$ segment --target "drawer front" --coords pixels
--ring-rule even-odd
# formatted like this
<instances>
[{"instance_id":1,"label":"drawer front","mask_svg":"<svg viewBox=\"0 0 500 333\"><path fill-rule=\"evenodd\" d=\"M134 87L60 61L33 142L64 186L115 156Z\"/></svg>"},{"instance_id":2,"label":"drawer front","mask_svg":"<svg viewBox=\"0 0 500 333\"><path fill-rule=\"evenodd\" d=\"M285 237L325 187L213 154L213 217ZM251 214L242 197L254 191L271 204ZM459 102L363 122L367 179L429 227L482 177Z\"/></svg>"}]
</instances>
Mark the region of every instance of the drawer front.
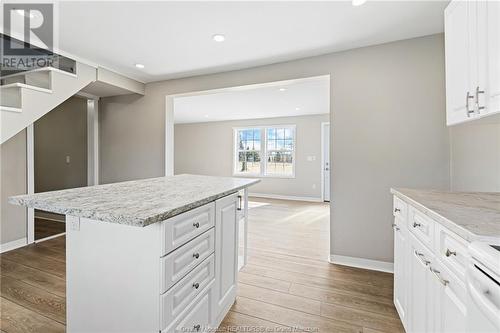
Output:
<instances>
[{"instance_id":1,"label":"drawer front","mask_svg":"<svg viewBox=\"0 0 500 333\"><path fill-rule=\"evenodd\" d=\"M393 215L401 220L406 222L407 220L408 204L396 196L394 196L393 199Z\"/></svg>"},{"instance_id":2,"label":"drawer front","mask_svg":"<svg viewBox=\"0 0 500 333\"><path fill-rule=\"evenodd\" d=\"M174 217L162 222L162 252L160 256L167 254L186 243L192 239L205 232L214 226L215 222L215 201L208 204L194 209Z\"/></svg>"},{"instance_id":3,"label":"drawer front","mask_svg":"<svg viewBox=\"0 0 500 333\"><path fill-rule=\"evenodd\" d=\"M437 235L437 246L438 256L443 264L461 281L465 284L466 273L466 269L468 261L468 257L467 242L447 229L440 225L436 225Z\"/></svg>"},{"instance_id":4,"label":"drawer front","mask_svg":"<svg viewBox=\"0 0 500 333\"><path fill-rule=\"evenodd\" d=\"M201 297L196 299L179 318L165 329L161 332L175 333L196 332L210 332L210 319L211 289L208 289Z\"/></svg>"},{"instance_id":5,"label":"drawer front","mask_svg":"<svg viewBox=\"0 0 500 333\"><path fill-rule=\"evenodd\" d=\"M418 239L426 246L433 251L434 239L434 234L435 222L424 214L419 211L414 207L410 206L409 211L408 228L415 236Z\"/></svg>"},{"instance_id":6,"label":"drawer front","mask_svg":"<svg viewBox=\"0 0 500 333\"><path fill-rule=\"evenodd\" d=\"M213 228L189 242L168 255L160 259L161 261L161 283L162 281L161 290L166 291L178 281L188 274L191 270L197 266L207 258L214 252L214 230Z\"/></svg>"},{"instance_id":7,"label":"drawer front","mask_svg":"<svg viewBox=\"0 0 500 333\"><path fill-rule=\"evenodd\" d=\"M182 311L186 309L189 304L201 293L205 291L214 278L214 255L212 254L180 281L165 293L161 297L161 311L165 327L167 323L173 322L177 316L179 316Z\"/></svg>"}]
</instances>

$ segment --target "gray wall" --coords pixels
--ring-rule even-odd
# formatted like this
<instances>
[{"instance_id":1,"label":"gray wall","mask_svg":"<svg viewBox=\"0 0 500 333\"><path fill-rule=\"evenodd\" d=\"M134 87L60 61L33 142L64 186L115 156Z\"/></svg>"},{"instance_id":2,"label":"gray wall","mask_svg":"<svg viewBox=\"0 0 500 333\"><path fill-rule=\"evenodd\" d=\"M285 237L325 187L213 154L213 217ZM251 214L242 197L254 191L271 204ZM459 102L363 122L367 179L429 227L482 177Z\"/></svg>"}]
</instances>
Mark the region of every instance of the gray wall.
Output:
<instances>
[{"instance_id":1,"label":"gray wall","mask_svg":"<svg viewBox=\"0 0 500 333\"><path fill-rule=\"evenodd\" d=\"M448 132L445 126L444 49L443 34L430 36L249 69L147 84L145 97L120 96L102 99L100 106L100 135L101 179L103 183L164 175L165 95L329 74L331 78L330 88L331 116L334 129L331 144L333 158L331 224L331 254L341 255L388 261L393 261L393 246L390 186L449 189L449 155Z\"/></svg>"},{"instance_id":2,"label":"gray wall","mask_svg":"<svg viewBox=\"0 0 500 333\"><path fill-rule=\"evenodd\" d=\"M25 194L27 190L26 169L26 131L24 130L19 133L4 143L0 145L0 185L1 189L0 240L1 244L21 239L26 237L27 224L27 208L12 205L7 202L8 197L14 195Z\"/></svg>"},{"instance_id":3,"label":"gray wall","mask_svg":"<svg viewBox=\"0 0 500 333\"><path fill-rule=\"evenodd\" d=\"M494 117L450 127L451 149L451 186L453 191L473 191L500 192L500 116L494 116Z\"/></svg>"},{"instance_id":4,"label":"gray wall","mask_svg":"<svg viewBox=\"0 0 500 333\"><path fill-rule=\"evenodd\" d=\"M35 122L34 127L34 155L35 161L34 166L35 192L41 192L86 186L87 182L87 101L81 98L73 97L64 102ZM66 156L70 156L70 163L66 163Z\"/></svg>"},{"instance_id":5,"label":"gray wall","mask_svg":"<svg viewBox=\"0 0 500 333\"><path fill-rule=\"evenodd\" d=\"M304 116L217 122L211 122L175 125L174 132L175 136L174 141L174 174L186 173L225 176L232 176L233 170L233 127L239 127L265 125L296 124L295 178L289 179L264 177L261 182L250 189L252 193L274 194L278 195L307 197L321 199L321 122L329 122L329 114L323 115ZM308 161L307 156L316 156L315 161Z\"/></svg>"}]
</instances>

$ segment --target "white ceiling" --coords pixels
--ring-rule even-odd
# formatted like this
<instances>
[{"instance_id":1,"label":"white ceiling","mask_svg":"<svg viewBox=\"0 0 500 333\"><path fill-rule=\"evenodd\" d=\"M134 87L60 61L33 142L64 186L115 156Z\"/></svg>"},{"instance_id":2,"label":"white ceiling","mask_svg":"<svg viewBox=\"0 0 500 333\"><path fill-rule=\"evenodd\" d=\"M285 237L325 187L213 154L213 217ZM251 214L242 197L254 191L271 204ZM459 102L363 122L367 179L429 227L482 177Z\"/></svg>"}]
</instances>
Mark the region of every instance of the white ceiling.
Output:
<instances>
[{"instance_id":1,"label":"white ceiling","mask_svg":"<svg viewBox=\"0 0 500 333\"><path fill-rule=\"evenodd\" d=\"M237 69L289 60L341 50L443 32L443 10L448 1L398 1L378 2L370 1L359 7L352 7L351 1L333 2L278 1L268 2L209 2L125 1L62 1L59 6L59 49L145 82ZM215 34L225 34L226 42L216 44L211 37ZM142 70L133 67L136 62L147 66Z\"/></svg>"},{"instance_id":2,"label":"white ceiling","mask_svg":"<svg viewBox=\"0 0 500 333\"><path fill-rule=\"evenodd\" d=\"M236 88L229 91L192 96L174 98L174 123L190 123L233 120L269 118L329 113L329 76L323 76L300 80L286 81L257 86L249 86ZM282 91L279 89L287 89Z\"/></svg>"}]
</instances>

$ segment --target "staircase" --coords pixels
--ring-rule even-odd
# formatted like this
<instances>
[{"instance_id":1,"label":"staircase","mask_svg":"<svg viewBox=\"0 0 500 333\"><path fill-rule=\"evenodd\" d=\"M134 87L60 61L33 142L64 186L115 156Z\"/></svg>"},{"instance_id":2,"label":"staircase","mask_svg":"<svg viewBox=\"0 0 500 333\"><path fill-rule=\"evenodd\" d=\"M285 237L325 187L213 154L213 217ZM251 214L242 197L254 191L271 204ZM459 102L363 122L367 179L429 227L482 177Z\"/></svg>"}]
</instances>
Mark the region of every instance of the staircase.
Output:
<instances>
[{"instance_id":1,"label":"staircase","mask_svg":"<svg viewBox=\"0 0 500 333\"><path fill-rule=\"evenodd\" d=\"M0 78L0 144L2 144L66 100L77 93L85 87L96 80L96 68L91 66L80 63L76 63L76 69L75 74L51 67L46 67L5 76Z\"/></svg>"}]
</instances>

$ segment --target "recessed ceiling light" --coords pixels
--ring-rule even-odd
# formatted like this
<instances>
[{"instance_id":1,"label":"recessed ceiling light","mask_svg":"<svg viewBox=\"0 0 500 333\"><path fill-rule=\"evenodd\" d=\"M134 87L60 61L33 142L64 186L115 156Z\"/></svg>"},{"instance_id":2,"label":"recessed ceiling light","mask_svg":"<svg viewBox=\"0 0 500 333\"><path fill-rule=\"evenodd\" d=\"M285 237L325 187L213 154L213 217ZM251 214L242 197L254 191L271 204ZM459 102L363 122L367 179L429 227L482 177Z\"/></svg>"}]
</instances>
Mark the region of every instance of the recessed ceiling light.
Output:
<instances>
[{"instance_id":1,"label":"recessed ceiling light","mask_svg":"<svg viewBox=\"0 0 500 333\"><path fill-rule=\"evenodd\" d=\"M136 68L143 69L145 66L143 64L137 63L135 65Z\"/></svg>"},{"instance_id":2,"label":"recessed ceiling light","mask_svg":"<svg viewBox=\"0 0 500 333\"><path fill-rule=\"evenodd\" d=\"M221 34L216 34L212 36L212 39L216 42L221 42L225 41L225 36Z\"/></svg>"},{"instance_id":3,"label":"recessed ceiling light","mask_svg":"<svg viewBox=\"0 0 500 333\"><path fill-rule=\"evenodd\" d=\"M352 0L352 5L355 6L360 6L366 3L368 1L366 0Z\"/></svg>"},{"instance_id":4,"label":"recessed ceiling light","mask_svg":"<svg viewBox=\"0 0 500 333\"><path fill-rule=\"evenodd\" d=\"M298 111L300 110L300 107L296 107L295 110Z\"/></svg>"},{"instance_id":5,"label":"recessed ceiling light","mask_svg":"<svg viewBox=\"0 0 500 333\"><path fill-rule=\"evenodd\" d=\"M209 118L209 115L204 115L205 118Z\"/></svg>"},{"instance_id":6,"label":"recessed ceiling light","mask_svg":"<svg viewBox=\"0 0 500 333\"><path fill-rule=\"evenodd\" d=\"M279 91L285 91L288 89L284 88L279 88Z\"/></svg>"}]
</instances>

